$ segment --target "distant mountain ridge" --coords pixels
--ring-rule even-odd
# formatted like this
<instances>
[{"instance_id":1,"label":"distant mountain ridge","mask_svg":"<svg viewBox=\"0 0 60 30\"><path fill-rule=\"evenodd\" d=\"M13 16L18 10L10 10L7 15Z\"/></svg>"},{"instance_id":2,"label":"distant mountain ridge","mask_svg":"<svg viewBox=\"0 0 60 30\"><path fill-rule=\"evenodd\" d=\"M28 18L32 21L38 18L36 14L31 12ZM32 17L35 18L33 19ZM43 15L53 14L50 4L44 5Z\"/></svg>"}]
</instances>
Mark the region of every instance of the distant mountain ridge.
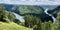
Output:
<instances>
[{"instance_id":1,"label":"distant mountain ridge","mask_svg":"<svg viewBox=\"0 0 60 30\"><path fill-rule=\"evenodd\" d=\"M44 20L48 21L52 19L51 17L44 12L45 10L42 6L38 6L28 5L6 5L8 4L2 6L6 7L5 8L5 10L17 13L17 14L22 15L20 14L24 15L28 14L33 15L39 17L42 21L46 21ZM48 11L53 11L53 9L57 8L55 7L51 10ZM49 8L48 6L47 8Z\"/></svg>"},{"instance_id":2,"label":"distant mountain ridge","mask_svg":"<svg viewBox=\"0 0 60 30\"><path fill-rule=\"evenodd\" d=\"M31 10L36 11L38 10L39 11L39 9L41 9L40 11L43 11L43 8L39 6L32 6L32 5L8 5L8 4L0 4L0 5L3 5L5 7L5 10L9 11L14 12L18 14L21 12L20 10L22 9L19 10L19 8L24 8L25 9L27 8L28 10L30 10L29 14L31 12ZM30 8L30 9L29 8ZM34 9L33 8L34 8ZM36 9L35 9L36 8ZM35 9L35 10L34 9ZM19 11L20 11L20 12Z\"/></svg>"},{"instance_id":3,"label":"distant mountain ridge","mask_svg":"<svg viewBox=\"0 0 60 30\"><path fill-rule=\"evenodd\" d=\"M37 7L37 9L40 8L44 10L46 8L53 9L59 6L57 5L43 5L37 6L39 5L16 5L4 4L0 4L1 5L3 5L7 11L11 11L19 14L19 10L18 10L20 6L22 9L23 6L26 7L32 8L34 6L36 6L34 8ZM16 9L11 9L14 8ZM31 7L29 7L29 6L30 6Z\"/></svg>"},{"instance_id":4,"label":"distant mountain ridge","mask_svg":"<svg viewBox=\"0 0 60 30\"><path fill-rule=\"evenodd\" d=\"M60 10L60 6L57 7L53 9L48 11L50 14L55 14L59 12Z\"/></svg>"}]
</instances>

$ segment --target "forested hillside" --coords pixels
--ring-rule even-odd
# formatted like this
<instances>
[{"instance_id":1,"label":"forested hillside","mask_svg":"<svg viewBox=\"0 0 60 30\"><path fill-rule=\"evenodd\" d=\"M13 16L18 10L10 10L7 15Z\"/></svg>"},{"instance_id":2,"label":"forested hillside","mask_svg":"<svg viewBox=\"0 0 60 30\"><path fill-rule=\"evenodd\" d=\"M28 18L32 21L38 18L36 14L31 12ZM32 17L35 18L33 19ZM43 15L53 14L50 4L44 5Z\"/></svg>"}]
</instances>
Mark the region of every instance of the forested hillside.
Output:
<instances>
[{"instance_id":1,"label":"forested hillside","mask_svg":"<svg viewBox=\"0 0 60 30\"><path fill-rule=\"evenodd\" d=\"M26 5L0 5L0 30L60 30L60 6L54 7L53 8L48 10L48 13L52 14L52 16L56 18L56 21L54 22L51 16L50 16L44 12L46 10L44 8L40 6ZM19 21L21 20L24 19L24 22ZM22 19L20 18L23 17ZM50 6L50 8L51 8L51 7ZM14 15L14 13L15 13L15 14ZM16 14L17 14L17 15L16 16ZM18 15L20 16L17 16ZM18 17L18 18L17 19L17 17Z\"/></svg>"}]
</instances>

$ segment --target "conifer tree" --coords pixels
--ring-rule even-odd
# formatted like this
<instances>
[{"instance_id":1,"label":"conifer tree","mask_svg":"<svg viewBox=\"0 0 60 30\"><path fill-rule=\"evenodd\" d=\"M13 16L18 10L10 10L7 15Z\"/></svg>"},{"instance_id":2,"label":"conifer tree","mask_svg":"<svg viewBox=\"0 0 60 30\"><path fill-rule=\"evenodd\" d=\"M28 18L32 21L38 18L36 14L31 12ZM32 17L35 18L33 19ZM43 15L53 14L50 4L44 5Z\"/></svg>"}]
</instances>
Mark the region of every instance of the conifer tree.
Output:
<instances>
[{"instance_id":1,"label":"conifer tree","mask_svg":"<svg viewBox=\"0 0 60 30\"><path fill-rule=\"evenodd\" d=\"M58 30L60 30L60 11L57 15L58 25Z\"/></svg>"}]
</instances>

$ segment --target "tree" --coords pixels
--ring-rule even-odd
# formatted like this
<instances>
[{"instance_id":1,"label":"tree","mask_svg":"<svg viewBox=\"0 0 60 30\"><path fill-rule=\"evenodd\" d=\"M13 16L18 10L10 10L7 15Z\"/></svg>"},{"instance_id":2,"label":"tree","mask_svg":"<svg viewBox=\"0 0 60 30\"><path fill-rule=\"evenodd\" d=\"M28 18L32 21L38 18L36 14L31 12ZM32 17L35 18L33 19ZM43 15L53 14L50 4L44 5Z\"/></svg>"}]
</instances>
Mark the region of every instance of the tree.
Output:
<instances>
[{"instance_id":1,"label":"tree","mask_svg":"<svg viewBox=\"0 0 60 30\"><path fill-rule=\"evenodd\" d=\"M3 17L4 15L3 14L4 6L0 6L0 21L6 22L5 21L4 19L3 21Z\"/></svg>"},{"instance_id":2,"label":"tree","mask_svg":"<svg viewBox=\"0 0 60 30\"><path fill-rule=\"evenodd\" d=\"M26 15L24 19L25 19L25 25L26 27L32 27L34 26L37 25L37 27L39 27L39 29L42 29L40 28L41 27L41 20L37 17L32 15ZM40 26L40 27L39 26Z\"/></svg>"},{"instance_id":3,"label":"tree","mask_svg":"<svg viewBox=\"0 0 60 30\"><path fill-rule=\"evenodd\" d=\"M58 26L58 30L60 30L60 11L57 15Z\"/></svg>"}]
</instances>

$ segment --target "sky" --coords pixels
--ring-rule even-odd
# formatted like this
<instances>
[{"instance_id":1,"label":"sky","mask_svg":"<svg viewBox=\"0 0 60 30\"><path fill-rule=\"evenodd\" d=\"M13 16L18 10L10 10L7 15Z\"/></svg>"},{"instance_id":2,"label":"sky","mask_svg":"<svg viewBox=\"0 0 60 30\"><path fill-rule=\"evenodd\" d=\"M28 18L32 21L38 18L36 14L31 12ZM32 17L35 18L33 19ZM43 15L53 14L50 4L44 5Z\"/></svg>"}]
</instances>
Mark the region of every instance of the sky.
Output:
<instances>
[{"instance_id":1,"label":"sky","mask_svg":"<svg viewBox=\"0 0 60 30\"><path fill-rule=\"evenodd\" d=\"M0 4L11 4L22 5L60 5L60 0L0 0Z\"/></svg>"}]
</instances>

